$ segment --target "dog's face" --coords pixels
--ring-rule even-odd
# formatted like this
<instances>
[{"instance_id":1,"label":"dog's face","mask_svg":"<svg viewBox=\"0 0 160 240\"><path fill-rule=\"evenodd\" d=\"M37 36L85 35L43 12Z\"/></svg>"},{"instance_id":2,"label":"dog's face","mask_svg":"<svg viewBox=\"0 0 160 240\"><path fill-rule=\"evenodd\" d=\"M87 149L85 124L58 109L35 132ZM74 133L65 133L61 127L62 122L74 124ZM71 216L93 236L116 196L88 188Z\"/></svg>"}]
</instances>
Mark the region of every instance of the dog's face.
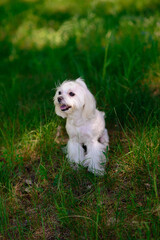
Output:
<instances>
[{"instance_id":1,"label":"dog's face","mask_svg":"<svg viewBox=\"0 0 160 240\"><path fill-rule=\"evenodd\" d=\"M68 115L70 115L77 110L82 112L83 117L86 117L92 114L95 109L95 101L93 96L88 89L86 85L82 79L78 78L77 80L73 81L66 81L61 84L57 89L54 99L55 108L56 114L64 118L68 117Z\"/></svg>"}]
</instances>

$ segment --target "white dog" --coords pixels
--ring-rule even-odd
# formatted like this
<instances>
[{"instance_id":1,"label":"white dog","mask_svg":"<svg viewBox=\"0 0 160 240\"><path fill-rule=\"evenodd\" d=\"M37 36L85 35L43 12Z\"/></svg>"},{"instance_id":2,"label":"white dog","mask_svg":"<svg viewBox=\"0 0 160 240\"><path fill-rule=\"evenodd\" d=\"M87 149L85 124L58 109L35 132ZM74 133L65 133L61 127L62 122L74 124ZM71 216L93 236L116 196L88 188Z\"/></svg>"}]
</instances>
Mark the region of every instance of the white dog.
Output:
<instances>
[{"instance_id":1,"label":"white dog","mask_svg":"<svg viewBox=\"0 0 160 240\"><path fill-rule=\"evenodd\" d=\"M69 136L69 140L67 146L67 156L72 166L80 164L89 168L87 169L97 175L103 175L105 170L106 157L105 156L106 149L109 144L109 138L108 133L106 128L105 130L104 112L98 111L96 108L96 102L93 96L82 79L78 78L77 80L73 81L64 81L57 89L54 99L55 108L56 114L63 118L67 118L66 125L66 129Z\"/></svg>"}]
</instances>

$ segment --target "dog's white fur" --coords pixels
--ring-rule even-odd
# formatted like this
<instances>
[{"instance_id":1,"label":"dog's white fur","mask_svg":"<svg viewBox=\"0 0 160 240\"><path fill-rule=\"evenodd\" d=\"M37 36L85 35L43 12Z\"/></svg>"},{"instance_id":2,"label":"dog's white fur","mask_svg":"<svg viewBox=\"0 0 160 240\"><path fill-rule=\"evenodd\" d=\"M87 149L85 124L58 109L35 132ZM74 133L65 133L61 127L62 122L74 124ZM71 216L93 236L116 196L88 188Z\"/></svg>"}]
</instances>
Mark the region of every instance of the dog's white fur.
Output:
<instances>
[{"instance_id":1,"label":"dog's white fur","mask_svg":"<svg viewBox=\"0 0 160 240\"><path fill-rule=\"evenodd\" d=\"M69 140L67 146L67 156L72 166L80 164L89 168L87 169L97 175L103 175L105 171L105 167L106 159L105 155L106 149L109 144L109 138L107 130L105 127L104 112L98 111L96 108L96 102L93 96L82 79L79 78L74 81L64 81L57 89L56 93L54 97L54 101L56 114L63 118L67 118L66 125L66 129L69 136Z\"/></svg>"}]
</instances>

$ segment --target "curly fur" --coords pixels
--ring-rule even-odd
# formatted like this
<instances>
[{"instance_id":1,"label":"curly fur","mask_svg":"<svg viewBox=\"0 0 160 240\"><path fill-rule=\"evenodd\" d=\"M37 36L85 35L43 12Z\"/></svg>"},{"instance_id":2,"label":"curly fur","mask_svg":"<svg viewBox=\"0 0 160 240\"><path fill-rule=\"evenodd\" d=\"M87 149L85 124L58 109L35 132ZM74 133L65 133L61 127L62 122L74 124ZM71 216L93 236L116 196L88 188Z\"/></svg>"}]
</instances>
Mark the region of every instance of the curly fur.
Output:
<instances>
[{"instance_id":1,"label":"curly fur","mask_svg":"<svg viewBox=\"0 0 160 240\"><path fill-rule=\"evenodd\" d=\"M84 81L80 77L74 81L64 81L57 89L56 93L54 97L54 101L56 114L63 118L67 118L66 125L66 129L69 136L69 140L67 146L67 157L72 166L77 166L79 164L89 168L87 169L97 175L103 175L105 171L105 165L106 161L105 152L108 145L109 147L109 138L107 130L105 127L104 113L96 109L96 103L95 99L87 87Z\"/></svg>"}]
</instances>

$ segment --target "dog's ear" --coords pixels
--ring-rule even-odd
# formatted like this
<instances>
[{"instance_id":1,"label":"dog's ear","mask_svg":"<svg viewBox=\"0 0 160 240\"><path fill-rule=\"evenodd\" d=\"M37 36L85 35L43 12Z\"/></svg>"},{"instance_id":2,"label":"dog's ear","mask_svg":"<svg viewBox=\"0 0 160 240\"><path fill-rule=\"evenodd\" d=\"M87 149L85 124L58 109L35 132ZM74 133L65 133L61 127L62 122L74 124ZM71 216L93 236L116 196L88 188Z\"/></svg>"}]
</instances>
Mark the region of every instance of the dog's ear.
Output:
<instances>
[{"instance_id":1,"label":"dog's ear","mask_svg":"<svg viewBox=\"0 0 160 240\"><path fill-rule=\"evenodd\" d=\"M89 90L86 87L85 94L85 98L84 96L85 101L84 103L83 110L82 114L84 119L87 119L92 118L95 113L96 107L96 103L95 99Z\"/></svg>"},{"instance_id":2,"label":"dog's ear","mask_svg":"<svg viewBox=\"0 0 160 240\"><path fill-rule=\"evenodd\" d=\"M81 78L79 78L74 81L79 84L80 85L82 85L80 86L86 89L87 89L87 87L83 79Z\"/></svg>"},{"instance_id":3,"label":"dog's ear","mask_svg":"<svg viewBox=\"0 0 160 240\"><path fill-rule=\"evenodd\" d=\"M87 87L83 79L82 78L78 78L77 80L76 78L76 83L78 83L82 88L83 86L84 92L84 101L83 112L82 112L84 120L85 119L92 118L95 112L96 107L96 103L95 99Z\"/></svg>"}]
</instances>

